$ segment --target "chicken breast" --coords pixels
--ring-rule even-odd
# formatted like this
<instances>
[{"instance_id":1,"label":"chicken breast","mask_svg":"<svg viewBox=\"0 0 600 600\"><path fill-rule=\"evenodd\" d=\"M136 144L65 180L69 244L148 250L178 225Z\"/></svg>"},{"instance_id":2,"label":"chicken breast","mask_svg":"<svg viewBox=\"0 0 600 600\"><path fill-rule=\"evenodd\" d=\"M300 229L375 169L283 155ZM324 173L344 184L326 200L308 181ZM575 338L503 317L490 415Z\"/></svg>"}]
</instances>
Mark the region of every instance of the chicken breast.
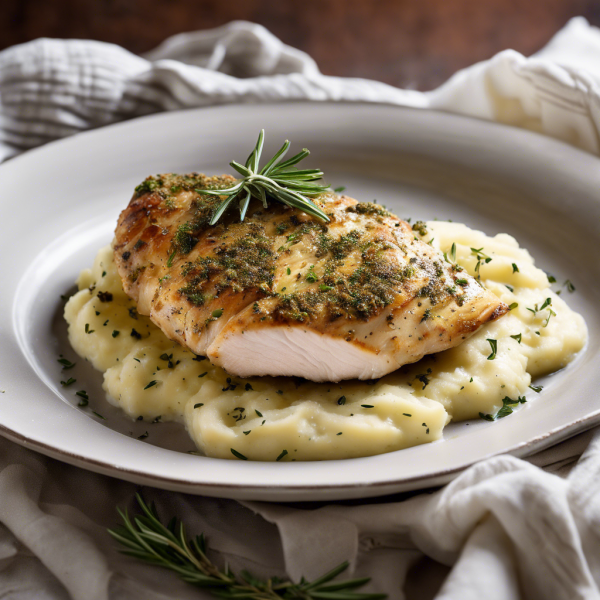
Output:
<instances>
[{"instance_id":1,"label":"chicken breast","mask_svg":"<svg viewBox=\"0 0 600 600\"><path fill-rule=\"evenodd\" d=\"M486 322L506 314L508 307L455 264L417 237L410 225L378 205L327 192L315 200L330 218L329 224L273 201L267 209L253 200L243 223L235 211L228 212L215 227L209 225L210 219L223 198L196 191L229 186L234 179L228 176L210 177L195 173L185 176L169 174L152 177L142 183L119 218L114 245L115 259L126 293L137 302L138 312L148 316L168 336L236 376L297 376L316 381L377 378L427 355L458 345Z\"/></svg>"}]
</instances>

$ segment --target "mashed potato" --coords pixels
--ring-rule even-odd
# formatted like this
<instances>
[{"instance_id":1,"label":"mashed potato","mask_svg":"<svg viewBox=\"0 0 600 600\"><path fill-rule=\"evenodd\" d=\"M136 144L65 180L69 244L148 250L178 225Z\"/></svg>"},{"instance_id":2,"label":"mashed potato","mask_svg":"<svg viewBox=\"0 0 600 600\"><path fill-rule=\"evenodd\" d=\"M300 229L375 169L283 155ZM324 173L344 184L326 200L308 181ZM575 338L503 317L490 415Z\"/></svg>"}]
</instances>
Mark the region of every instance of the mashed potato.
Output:
<instances>
[{"instance_id":1,"label":"mashed potato","mask_svg":"<svg viewBox=\"0 0 600 600\"><path fill-rule=\"evenodd\" d=\"M526 396L532 378L564 368L586 343L587 331L583 318L571 310L560 297L550 290L546 274L535 266L532 257L509 235L501 234L491 237L457 223L429 222L424 240L449 254L454 243L457 262L512 308L506 316L486 325L460 346L423 359L374 382L315 383L289 378L235 378L170 340L146 317L137 314L134 302L124 294L109 246L101 249L91 269L83 270L78 280L79 292L70 299L65 309L70 341L75 351L104 373L104 387L110 401L121 407L132 418L182 421L202 454L229 459L244 458L256 460L314 460L346 458L379 454L437 440L448 422L496 415L509 398L512 407Z\"/></svg>"}]
</instances>

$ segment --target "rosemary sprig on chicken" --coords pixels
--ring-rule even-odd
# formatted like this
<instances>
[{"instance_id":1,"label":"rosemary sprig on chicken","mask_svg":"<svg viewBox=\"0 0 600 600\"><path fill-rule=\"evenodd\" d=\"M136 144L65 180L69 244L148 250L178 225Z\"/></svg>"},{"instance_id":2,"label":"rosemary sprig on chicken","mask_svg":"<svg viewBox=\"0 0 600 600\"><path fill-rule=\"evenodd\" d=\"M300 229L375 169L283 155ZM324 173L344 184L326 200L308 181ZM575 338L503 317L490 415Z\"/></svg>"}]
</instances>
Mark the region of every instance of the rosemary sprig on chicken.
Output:
<instances>
[{"instance_id":1,"label":"rosemary sprig on chicken","mask_svg":"<svg viewBox=\"0 0 600 600\"><path fill-rule=\"evenodd\" d=\"M329 190L329 186L314 183L322 178L323 174L319 169L309 169L299 170L294 166L309 155L309 151L305 149L286 161L282 161L291 143L287 139L281 148L260 171L259 164L264 144L264 130L261 130L256 146L243 166L234 160L229 164L244 177L230 187L214 190L208 189L200 191L205 194L226 197L210 219L210 225L215 225L233 201L239 198L240 220L244 220L251 198L260 198L264 208L268 208L267 197L276 199L290 207L295 208L325 221L329 220L326 214L310 200L309 196L319 195Z\"/></svg>"}]
</instances>

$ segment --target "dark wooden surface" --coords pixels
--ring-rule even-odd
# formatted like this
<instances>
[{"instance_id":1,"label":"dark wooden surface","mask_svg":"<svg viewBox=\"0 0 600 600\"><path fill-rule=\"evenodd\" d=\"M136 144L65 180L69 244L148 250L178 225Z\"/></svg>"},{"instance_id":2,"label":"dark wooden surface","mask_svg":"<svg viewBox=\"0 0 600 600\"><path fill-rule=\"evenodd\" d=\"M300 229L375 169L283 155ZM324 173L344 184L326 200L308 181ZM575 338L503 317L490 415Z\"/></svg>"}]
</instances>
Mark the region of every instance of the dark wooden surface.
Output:
<instances>
[{"instance_id":1,"label":"dark wooden surface","mask_svg":"<svg viewBox=\"0 0 600 600\"><path fill-rule=\"evenodd\" d=\"M527 55L539 50L572 16L583 15L593 24L600 25L600 0L0 0L0 48L34 39L41 36L87 38L117 43L137 53L151 49L168 36L180 32L214 27L235 19L245 19L264 25L285 42L312 54L325 74L368 77L407 88L430 89L440 84L458 69L484 59L505 48L513 48Z\"/></svg>"}]
</instances>

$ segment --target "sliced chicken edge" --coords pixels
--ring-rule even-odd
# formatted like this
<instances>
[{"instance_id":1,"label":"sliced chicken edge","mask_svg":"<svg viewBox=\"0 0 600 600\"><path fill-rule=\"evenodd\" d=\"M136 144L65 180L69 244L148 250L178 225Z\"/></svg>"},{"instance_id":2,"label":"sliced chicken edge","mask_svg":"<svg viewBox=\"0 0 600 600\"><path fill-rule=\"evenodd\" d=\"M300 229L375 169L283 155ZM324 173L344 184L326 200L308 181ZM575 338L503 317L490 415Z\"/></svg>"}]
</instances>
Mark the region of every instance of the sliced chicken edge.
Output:
<instances>
[{"instance_id":1,"label":"sliced chicken edge","mask_svg":"<svg viewBox=\"0 0 600 600\"><path fill-rule=\"evenodd\" d=\"M346 379L370 379L377 378L390 371L391 357L374 353L357 345L346 342L343 338L330 336L293 326L285 325L272 325L268 328L247 330L243 332L222 332L207 349L207 355L212 363L239 377L262 376L293 376L302 377L319 382L335 382Z\"/></svg>"},{"instance_id":2,"label":"sliced chicken edge","mask_svg":"<svg viewBox=\"0 0 600 600\"><path fill-rule=\"evenodd\" d=\"M463 313L461 320L467 327L454 336L450 330L433 323L420 321L416 327L410 325L413 335L404 352L396 346L394 352L379 351L371 345L362 343L359 338L347 340L339 331L334 335L304 328L302 324L276 323L260 326L253 319L253 308L248 307L233 316L212 340L205 353L212 363L239 377L264 376L295 376L317 381L335 382L348 379L374 379L382 377L404 365L416 362L425 356L457 346L476 333L484 323L498 318L507 312L508 307L498 299L493 302L491 298L474 316ZM377 336L378 347L383 348L403 327L386 331L383 336ZM415 299L405 306L406 312L412 312L417 306L419 300ZM376 319L385 323L387 314L392 314L391 308ZM443 335L432 335L439 330Z\"/></svg>"}]
</instances>

